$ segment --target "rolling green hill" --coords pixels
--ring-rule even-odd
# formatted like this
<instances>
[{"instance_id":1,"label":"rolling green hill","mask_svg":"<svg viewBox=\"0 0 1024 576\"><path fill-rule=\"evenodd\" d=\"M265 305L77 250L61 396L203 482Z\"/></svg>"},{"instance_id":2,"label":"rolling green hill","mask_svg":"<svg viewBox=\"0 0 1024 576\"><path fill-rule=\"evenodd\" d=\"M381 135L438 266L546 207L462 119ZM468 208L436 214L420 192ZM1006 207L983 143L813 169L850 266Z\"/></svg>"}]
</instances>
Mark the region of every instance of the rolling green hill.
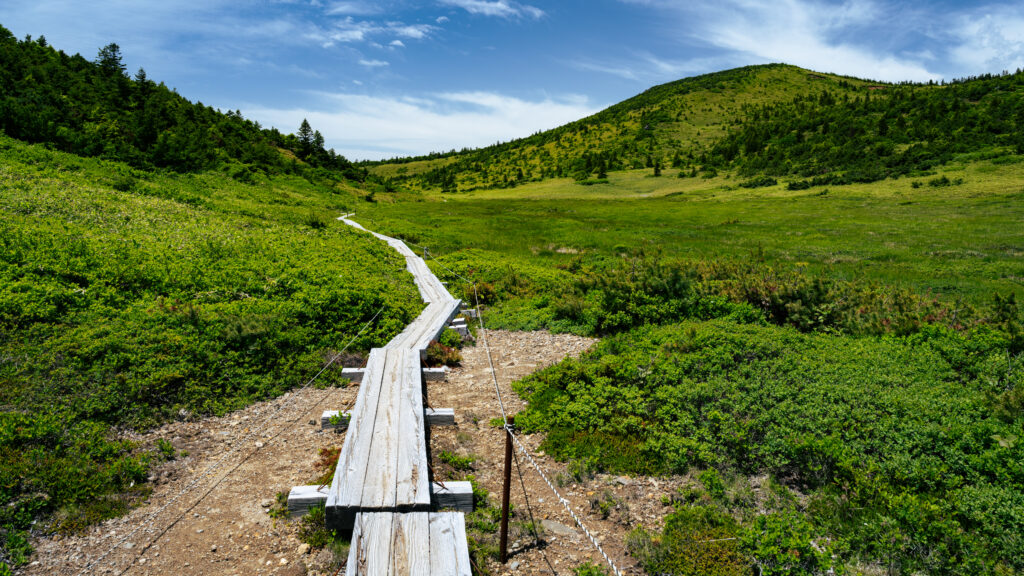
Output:
<instances>
[{"instance_id":1,"label":"rolling green hill","mask_svg":"<svg viewBox=\"0 0 1024 576\"><path fill-rule=\"evenodd\" d=\"M757 177L787 177L828 184L867 182L929 170L950 160L953 155L986 147L1024 153L1024 74L978 77L946 85L888 84L813 72L785 64L747 67L680 80L655 87L583 120L509 143L430 158L414 158L367 164L373 173L413 188L450 192L509 187L561 176L584 180L619 170L679 168L683 176L714 175L720 170L737 169L757 186Z\"/></svg>"},{"instance_id":2,"label":"rolling green hill","mask_svg":"<svg viewBox=\"0 0 1024 576\"><path fill-rule=\"evenodd\" d=\"M1024 149L1021 145L1024 74L989 76L941 86L880 84L819 74L788 66L766 66L723 72L660 86L585 120L504 145L440 157L375 165L370 170L421 194L420 202L384 202L360 208L359 219L373 228L429 247L439 257L435 271L455 287L464 276L476 281L492 327L545 329L603 336L605 340L582 359L562 363L514 385L528 406L516 419L528 431L546 435L544 451L569 462L569 469L688 477L688 487L667 496L663 529L636 528L625 544L648 574L1020 574L1024 555L1024 335Z\"/></svg>"}]
</instances>

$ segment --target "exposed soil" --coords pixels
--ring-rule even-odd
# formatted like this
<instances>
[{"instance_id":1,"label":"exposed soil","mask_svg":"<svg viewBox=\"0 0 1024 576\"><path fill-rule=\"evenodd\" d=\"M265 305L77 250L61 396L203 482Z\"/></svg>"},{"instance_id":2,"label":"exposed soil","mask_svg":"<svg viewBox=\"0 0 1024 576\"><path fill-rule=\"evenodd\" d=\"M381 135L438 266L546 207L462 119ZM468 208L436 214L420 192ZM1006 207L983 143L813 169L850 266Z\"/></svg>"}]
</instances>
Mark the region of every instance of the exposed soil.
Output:
<instances>
[{"instance_id":1,"label":"exposed soil","mask_svg":"<svg viewBox=\"0 0 1024 576\"><path fill-rule=\"evenodd\" d=\"M344 435L320 429L319 416L324 409L344 409L353 403L359 388L303 390L222 417L170 424L134 438L149 446L162 437L189 454L152 469L153 493L146 503L126 516L102 523L81 535L38 538L33 562L18 573L29 575L119 574L164 576L276 574L280 575L335 574L337 564L331 550L311 551L296 538L298 522L270 516L278 493L314 480L313 464L320 449L341 446ZM452 370L447 382L428 383L428 401L434 408L455 408L457 427L432 429L430 446L435 472L447 475L449 471L436 457L446 449L475 458L473 475L490 492L493 505L500 505L504 440L502 429L489 426L490 419L501 416L484 346L466 346L461 367ZM641 574L623 548L625 536L635 525L656 526L665 512L660 496L674 492L681 480L599 475L582 483L569 483L559 489L625 574ZM508 565L487 561L493 574L533 574L554 572L567 575L583 561L604 562L534 469L519 455L525 485L537 524L544 523L540 547L514 523ZM514 413L524 405L511 390L509 382L587 349L594 341L576 336L488 331L494 363L507 412ZM536 451L540 438L521 437L553 482L567 467ZM517 512L515 522L528 521L523 493L516 475L511 498ZM607 518L591 507L591 499L615 499ZM195 486L150 521L151 515L193 482ZM135 533L87 571L82 570L135 529ZM212 473L203 475L218 462Z\"/></svg>"}]
</instances>

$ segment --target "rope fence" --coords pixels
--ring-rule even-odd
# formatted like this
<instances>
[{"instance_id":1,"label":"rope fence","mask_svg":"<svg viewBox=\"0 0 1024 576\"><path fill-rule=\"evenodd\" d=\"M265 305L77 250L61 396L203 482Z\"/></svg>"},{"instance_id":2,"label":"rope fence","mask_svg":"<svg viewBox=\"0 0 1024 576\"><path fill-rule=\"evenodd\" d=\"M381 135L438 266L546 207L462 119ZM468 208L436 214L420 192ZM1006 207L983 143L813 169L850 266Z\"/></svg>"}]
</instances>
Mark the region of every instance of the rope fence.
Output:
<instances>
[{"instance_id":1,"label":"rope fence","mask_svg":"<svg viewBox=\"0 0 1024 576\"><path fill-rule=\"evenodd\" d=\"M428 257L450 273L464 281L473 288L474 298L474 305L480 330L481 340L484 346L487 357L490 372L506 433L510 436L515 444L555 496L576 524L583 532L592 545L601 555L616 576L623 576L623 573L603 548L597 539L572 508L570 503L555 487L547 475L519 439L515 432L514 427L509 424L506 411L498 381L479 299L476 282L465 277L447 266L433 255L426 246L411 244L423 249L424 256ZM528 497L526 493L525 485L523 485L524 496Z\"/></svg>"},{"instance_id":2,"label":"rope fence","mask_svg":"<svg viewBox=\"0 0 1024 576\"><path fill-rule=\"evenodd\" d=\"M78 572L78 576L82 576L95 573L95 567L145 528L148 532L159 515L187 494L191 492L206 478L218 469L243 446L264 432L274 420L272 417L289 408L298 394L313 384L326 370L330 368L382 313L387 305L382 305L380 309L365 323L358 333L311 378L302 386L293 392L285 402L267 415L261 423L240 440L236 441L226 453L201 474L193 479L168 501L151 513L140 523L99 556L91 561ZM145 546L141 547L135 555L137 557L151 546L186 514L208 495L209 490L201 498L175 517L173 521ZM260 448L258 448L241 460L231 471L235 469L250 458ZM125 574L135 565L134 558L132 562L117 574ZM286 423L293 424L298 419Z\"/></svg>"}]
</instances>

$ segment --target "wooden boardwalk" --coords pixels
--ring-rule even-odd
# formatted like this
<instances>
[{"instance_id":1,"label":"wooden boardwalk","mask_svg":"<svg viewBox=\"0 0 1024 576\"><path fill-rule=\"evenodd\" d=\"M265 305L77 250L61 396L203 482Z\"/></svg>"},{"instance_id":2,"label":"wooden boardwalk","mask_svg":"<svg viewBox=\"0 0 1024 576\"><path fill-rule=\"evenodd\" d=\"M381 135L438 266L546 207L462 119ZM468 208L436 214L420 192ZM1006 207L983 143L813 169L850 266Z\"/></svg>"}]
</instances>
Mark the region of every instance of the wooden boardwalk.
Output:
<instances>
[{"instance_id":1,"label":"wooden boardwalk","mask_svg":"<svg viewBox=\"0 0 1024 576\"><path fill-rule=\"evenodd\" d=\"M355 405L350 414L347 433L326 501L328 527L352 531L352 543L347 571L348 576L430 575L435 576L467 576L471 574L462 512L432 512L432 493L427 456L422 358L429 343L437 338L459 311L461 302L452 297L423 261L401 241L371 232L404 256L427 307L405 330L382 348L371 350ZM353 221L343 218L344 223L362 230L366 230Z\"/></svg>"}]
</instances>

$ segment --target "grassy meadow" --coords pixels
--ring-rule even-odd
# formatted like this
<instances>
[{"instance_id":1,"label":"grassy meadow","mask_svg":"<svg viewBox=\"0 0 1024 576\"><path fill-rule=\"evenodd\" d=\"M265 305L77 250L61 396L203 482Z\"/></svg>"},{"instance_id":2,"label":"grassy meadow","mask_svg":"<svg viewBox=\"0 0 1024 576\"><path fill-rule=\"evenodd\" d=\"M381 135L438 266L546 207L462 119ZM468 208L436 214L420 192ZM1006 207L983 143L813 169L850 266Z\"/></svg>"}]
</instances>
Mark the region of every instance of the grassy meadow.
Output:
<instances>
[{"instance_id":1,"label":"grassy meadow","mask_svg":"<svg viewBox=\"0 0 1024 576\"><path fill-rule=\"evenodd\" d=\"M148 465L168 454L153 446L140 446L118 439L116 428L147 428L170 419L222 413L300 386L381 310L349 352L358 353L387 341L418 314L423 305L401 258L383 244L334 220L354 197L347 189L283 175L248 184L239 182L226 171L195 174L141 171L119 163L55 152L0 136L0 406L0 488L1 566L26 562L28 546L23 532L41 518L36 530L74 530L124 511L145 492ZM335 370L323 375L320 385L342 382Z\"/></svg>"},{"instance_id":2,"label":"grassy meadow","mask_svg":"<svg viewBox=\"0 0 1024 576\"><path fill-rule=\"evenodd\" d=\"M1024 295L1024 162L1010 153L962 156L936 171L876 183L789 190L786 182L750 190L730 172L706 179L640 170L608 173L608 183L583 185L570 179L552 179L506 189L439 195L409 194L394 202L378 193L378 202L357 207L356 221L430 248L434 270L457 290L461 280L450 270L478 281L492 326L571 331L608 337L596 350L515 384L530 406L517 419L527 431L546 434L545 450L577 467L619 473L689 474L698 481L666 502L666 525L661 531L637 527L627 546L649 574L747 574L754 564L765 574L881 573L1008 574L1023 571L1024 487L1024 401L1020 298Z\"/></svg>"},{"instance_id":3,"label":"grassy meadow","mask_svg":"<svg viewBox=\"0 0 1024 576\"><path fill-rule=\"evenodd\" d=\"M360 222L429 246L436 255L471 248L549 268L564 267L574 260L607 259L640 247L659 250L666 256L685 259L744 260L755 258L773 267L803 269L814 275L906 288L947 301L985 305L995 292L1024 294L1024 165L1017 156L978 161L964 160L931 174L876 183L789 191L784 184L754 189L740 188L735 178L675 178L675 170L653 179L649 170L610 173L607 184L582 185L570 179L554 179L515 188L421 198L420 202L381 203L355 207ZM961 184L929 185L943 177Z\"/></svg>"}]
</instances>

